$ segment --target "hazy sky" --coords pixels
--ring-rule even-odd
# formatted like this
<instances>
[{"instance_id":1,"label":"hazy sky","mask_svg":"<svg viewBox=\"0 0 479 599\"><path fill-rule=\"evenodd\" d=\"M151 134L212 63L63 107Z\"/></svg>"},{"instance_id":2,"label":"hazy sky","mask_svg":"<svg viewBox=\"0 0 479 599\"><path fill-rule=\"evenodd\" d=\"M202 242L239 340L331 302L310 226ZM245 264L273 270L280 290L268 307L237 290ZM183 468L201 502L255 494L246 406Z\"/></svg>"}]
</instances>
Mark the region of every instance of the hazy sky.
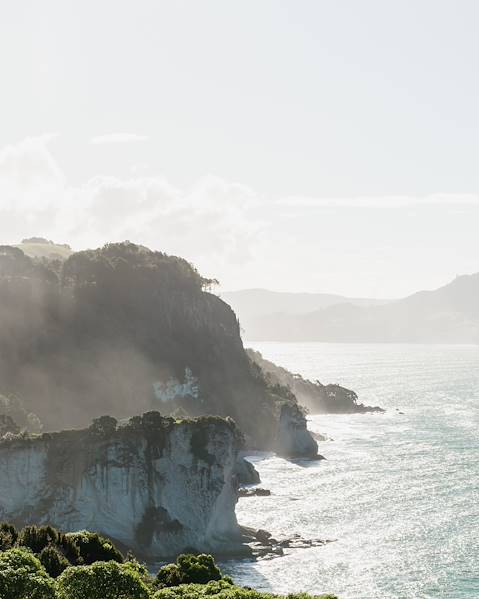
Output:
<instances>
[{"instance_id":1,"label":"hazy sky","mask_svg":"<svg viewBox=\"0 0 479 599\"><path fill-rule=\"evenodd\" d=\"M281 290L324 291L366 296L394 297L445 283L456 274L479 271L479 35L479 3L475 0L170 0L18 0L0 5L0 241L13 242L24 236L41 235L81 248L127 238L190 259L207 275L217 276L226 290L258 286Z\"/></svg>"}]
</instances>

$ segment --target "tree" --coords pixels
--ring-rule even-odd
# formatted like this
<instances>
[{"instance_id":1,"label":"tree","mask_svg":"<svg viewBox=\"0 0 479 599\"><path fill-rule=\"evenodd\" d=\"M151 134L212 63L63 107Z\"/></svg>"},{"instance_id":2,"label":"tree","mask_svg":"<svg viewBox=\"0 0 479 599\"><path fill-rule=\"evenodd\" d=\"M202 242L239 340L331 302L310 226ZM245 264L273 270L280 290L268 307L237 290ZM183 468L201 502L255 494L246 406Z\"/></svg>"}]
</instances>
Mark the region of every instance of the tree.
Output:
<instances>
[{"instance_id":1,"label":"tree","mask_svg":"<svg viewBox=\"0 0 479 599\"><path fill-rule=\"evenodd\" d=\"M115 562L99 562L89 566L80 566L67 568L57 580L57 599L148 599L150 595L148 588L141 578L140 573L128 564L119 564Z\"/></svg>"},{"instance_id":2,"label":"tree","mask_svg":"<svg viewBox=\"0 0 479 599\"><path fill-rule=\"evenodd\" d=\"M0 597L3 599L55 599L55 595L54 582L48 575L38 559L29 551L25 549L16 548L0 553Z\"/></svg>"},{"instance_id":3,"label":"tree","mask_svg":"<svg viewBox=\"0 0 479 599\"><path fill-rule=\"evenodd\" d=\"M114 434L117 428L118 422L116 419L108 415L99 417L93 420L89 428L90 433L94 435L107 438Z\"/></svg>"}]
</instances>

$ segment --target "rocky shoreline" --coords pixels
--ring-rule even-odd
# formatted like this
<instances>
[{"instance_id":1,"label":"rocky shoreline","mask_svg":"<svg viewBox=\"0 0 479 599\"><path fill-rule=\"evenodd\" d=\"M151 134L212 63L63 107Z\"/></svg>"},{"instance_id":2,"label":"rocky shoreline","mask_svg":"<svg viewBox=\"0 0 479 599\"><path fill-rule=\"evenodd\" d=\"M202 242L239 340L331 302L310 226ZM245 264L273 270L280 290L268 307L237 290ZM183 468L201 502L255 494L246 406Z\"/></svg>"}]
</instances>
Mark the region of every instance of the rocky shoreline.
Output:
<instances>
[{"instance_id":1,"label":"rocky shoreline","mask_svg":"<svg viewBox=\"0 0 479 599\"><path fill-rule=\"evenodd\" d=\"M330 539L322 539L316 538L306 539L297 534L286 537L275 538L270 532L262 529L258 529L242 526L241 530L244 543L250 548L252 557L257 560L270 559L283 556L290 550L301 549L323 546L334 541Z\"/></svg>"}]
</instances>

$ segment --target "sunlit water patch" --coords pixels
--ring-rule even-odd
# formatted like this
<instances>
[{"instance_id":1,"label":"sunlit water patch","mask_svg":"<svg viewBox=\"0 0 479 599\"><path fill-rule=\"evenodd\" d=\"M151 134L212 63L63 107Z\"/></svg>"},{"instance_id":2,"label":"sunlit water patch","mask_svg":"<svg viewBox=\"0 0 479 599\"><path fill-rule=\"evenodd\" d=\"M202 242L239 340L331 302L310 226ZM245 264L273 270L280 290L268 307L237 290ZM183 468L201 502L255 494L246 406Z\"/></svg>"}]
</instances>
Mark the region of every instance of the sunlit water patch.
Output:
<instances>
[{"instance_id":1,"label":"sunlit water patch","mask_svg":"<svg viewBox=\"0 0 479 599\"><path fill-rule=\"evenodd\" d=\"M253 457L262 478L262 486L272 490L271 497L241 498L237 510L239 523L269 530L280 537L296 532L303 536L337 540L325 546L302 550L291 550L286 556L268 561L229 563L226 568L241 583L276 592L334 592L344 599L410 599L433 598L450 599L479 598L479 348L472 346L450 346L256 343L252 346L269 359L309 378L338 383L356 390L362 402L386 407L386 414L312 416L309 423L311 430L327 434L332 440L319 444L326 461L294 463L270 456Z\"/></svg>"}]
</instances>

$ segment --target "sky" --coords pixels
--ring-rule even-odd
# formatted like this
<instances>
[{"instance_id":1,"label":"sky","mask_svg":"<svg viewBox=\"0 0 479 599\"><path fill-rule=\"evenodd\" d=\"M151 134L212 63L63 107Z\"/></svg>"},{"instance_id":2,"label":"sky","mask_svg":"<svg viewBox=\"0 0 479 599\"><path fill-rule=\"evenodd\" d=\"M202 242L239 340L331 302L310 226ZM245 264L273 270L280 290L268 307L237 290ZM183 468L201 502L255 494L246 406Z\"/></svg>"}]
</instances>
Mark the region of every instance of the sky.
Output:
<instances>
[{"instance_id":1,"label":"sky","mask_svg":"<svg viewBox=\"0 0 479 599\"><path fill-rule=\"evenodd\" d=\"M398 297L445 284L456 275L479 271L479 35L479 2L472 0L99 0L22 0L0 3L0 243L13 243L30 236L42 236L81 249L126 239L187 258L206 276L217 277L223 290L260 287L283 291L333 292L358 297Z\"/></svg>"}]
</instances>

